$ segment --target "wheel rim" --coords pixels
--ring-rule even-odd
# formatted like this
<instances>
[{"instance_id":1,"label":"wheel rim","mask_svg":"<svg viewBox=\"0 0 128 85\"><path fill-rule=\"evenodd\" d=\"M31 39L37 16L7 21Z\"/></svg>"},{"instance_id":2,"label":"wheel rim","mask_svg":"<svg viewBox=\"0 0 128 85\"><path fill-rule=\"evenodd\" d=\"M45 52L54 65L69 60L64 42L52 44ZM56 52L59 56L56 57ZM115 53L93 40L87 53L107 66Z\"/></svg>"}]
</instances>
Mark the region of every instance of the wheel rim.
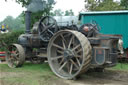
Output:
<instances>
[{"instance_id":1,"label":"wheel rim","mask_svg":"<svg viewBox=\"0 0 128 85\"><path fill-rule=\"evenodd\" d=\"M48 61L53 72L58 76L62 78L69 79L71 79L78 75L82 72L84 66L85 58L86 57L83 52L84 52L83 46L81 42L82 42L76 34L72 32L77 32L78 35L82 35L82 36L84 35L76 31L71 31L67 30L69 31L61 31L53 36L48 46ZM90 46L89 48L91 49Z\"/></svg>"},{"instance_id":2,"label":"wheel rim","mask_svg":"<svg viewBox=\"0 0 128 85\"><path fill-rule=\"evenodd\" d=\"M21 48L22 47L16 44L13 45L9 46L9 48L7 52L6 53L6 60L8 64L9 67L14 68L18 67L18 66L22 65L25 59L25 57L23 49Z\"/></svg>"}]
</instances>

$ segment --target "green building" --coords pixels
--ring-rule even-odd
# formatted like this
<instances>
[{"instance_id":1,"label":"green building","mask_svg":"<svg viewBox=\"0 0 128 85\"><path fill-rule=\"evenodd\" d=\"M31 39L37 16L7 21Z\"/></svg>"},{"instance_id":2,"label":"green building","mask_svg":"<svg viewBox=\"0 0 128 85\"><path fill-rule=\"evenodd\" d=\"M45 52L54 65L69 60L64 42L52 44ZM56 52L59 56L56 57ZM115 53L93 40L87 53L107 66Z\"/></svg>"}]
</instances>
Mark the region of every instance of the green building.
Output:
<instances>
[{"instance_id":1,"label":"green building","mask_svg":"<svg viewBox=\"0 0 128 85\"><path fill-rule=\"evenodd\" d=\"M125 49L128 48L128 10L126 11L102 11L98 12L100 11L94 12L83 12L79 14L79 19L81 22L81 24L89 23L93 20L97 22L101 28L101 31L100 32L104 34L119 34L123 36L123 40L124 44L123 44Z\"/></svg>"}]
</instances>

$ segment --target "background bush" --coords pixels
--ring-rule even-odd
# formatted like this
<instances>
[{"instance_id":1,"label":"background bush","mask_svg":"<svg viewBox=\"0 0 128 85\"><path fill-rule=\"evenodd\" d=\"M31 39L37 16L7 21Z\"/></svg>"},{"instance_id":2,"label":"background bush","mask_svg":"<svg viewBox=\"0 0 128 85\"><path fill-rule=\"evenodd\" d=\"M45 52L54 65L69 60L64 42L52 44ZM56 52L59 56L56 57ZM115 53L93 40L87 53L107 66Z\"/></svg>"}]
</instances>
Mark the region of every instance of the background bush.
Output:
<instances>
[{"instance_id":1,"label":"background bush","mask_svg":"<svg viewBox=\"0 0 128 85\"><path fill-rule=\"evenodd\" d=\"M18 39L19 35L23 34L24 32L24 30L14 30L14 31L4 34L0 34L0 51L5 51L6 49L6 47L1 44L1 40L2 41L7 45L7 47L12 44L14 43L18 43Z\"/></svg>"}]
</instances>

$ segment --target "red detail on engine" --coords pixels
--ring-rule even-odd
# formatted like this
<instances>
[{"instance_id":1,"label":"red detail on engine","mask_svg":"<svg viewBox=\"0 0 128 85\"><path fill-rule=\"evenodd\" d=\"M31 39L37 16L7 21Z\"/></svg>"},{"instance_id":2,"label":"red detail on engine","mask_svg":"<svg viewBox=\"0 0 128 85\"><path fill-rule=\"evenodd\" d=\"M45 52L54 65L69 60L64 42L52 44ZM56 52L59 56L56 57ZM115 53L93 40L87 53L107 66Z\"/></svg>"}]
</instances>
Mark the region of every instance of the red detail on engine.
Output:
<instances>
[{"instance_id":1,"label":"red detail on engine","mask_svg":"<svg viewBox=\"0 0 128 85\"><path fill-rule=\"evenodd\" d=\"M83 30L86 32L90 31L88 30L90 29L86 26L84 26Z\"/></svg>"}]
</instances>

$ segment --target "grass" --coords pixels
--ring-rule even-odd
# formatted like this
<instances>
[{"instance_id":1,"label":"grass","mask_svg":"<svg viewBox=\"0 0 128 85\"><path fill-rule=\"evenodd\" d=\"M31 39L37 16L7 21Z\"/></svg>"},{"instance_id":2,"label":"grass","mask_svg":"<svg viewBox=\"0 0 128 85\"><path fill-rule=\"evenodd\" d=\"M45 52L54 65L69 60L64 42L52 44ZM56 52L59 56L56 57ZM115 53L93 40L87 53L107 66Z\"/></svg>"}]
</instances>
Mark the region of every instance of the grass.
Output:
<instances>
[{"instance_id":1,"label":"grass","mask_svg":"<svg viewBox=\"0 0 128 85\"><path fill-rule=\"evenodd\" d=\"M22 66L24 67L18 68L12 68L14 69L9 68L6 64L0 64L0 72L4 72L4 75L7 75L2 77L2 79L0 76L0 79L6 83L8 84L6 85L22 85L23 82L23 85L47 85L48 83L48 81L52 80L50 79L55 79L57 78L50 69L47 63L43 64L36 64L26 63Z\"/></svg>"},{"instance_id":2,"label":"grass","mask_svg":"<svg viewBox=\"0 0 128 85\"><path fill-rule=\"evenodd\" d=\"M111 68L111 69L116 70L124 71L128 71L128 63L118 63L116 66Z\"/></svg>"},{"instance_id":3,"label":"grass","mask_svg":"<svg viewBox=\"0 0 128 85\"><path fill-rule=\"evenodd\" d=\"M50 72L51 75L53 73L51 72L48 64L47 63L43 64L35 64L29 63L25 63L22 67L16 68L9 68L8 65L4 64L1 64L0 67L1 69L0 70L3 72L42 72L40 73L45 72Z\"/></svg>"},{"instance_id":4,"label":"grass","mask_svg":"<svg viewBox=\"0 0 128 85\"><path fill-rule=\"evenodd\" d=\"M47 63L41 64L35 64L29 63L25 63L22 67L18 68L12 68L14 69L9 68L6 64L0 64L0 84L1 82L1 81L5 83L1 85L52 85L53 82L58 82L56 81L60 79L59 78L55 76L53 72L50 69L49 65ZM118 63L115 67L109 68L112 70L128 71L128 64L126 63L120 64L122 63ZM83 75L86 77L83 79L88 79L88 76L90 79L90 76L86 75ZM97 78L97 75L100 75L96 73L95 75L96 75ZM3 74L4 72L4 75L1 76L1 74ZM108 74L110 74L109 71ZM92 74L91 72L90 74Z\"/></svg>"}]
</instances>

